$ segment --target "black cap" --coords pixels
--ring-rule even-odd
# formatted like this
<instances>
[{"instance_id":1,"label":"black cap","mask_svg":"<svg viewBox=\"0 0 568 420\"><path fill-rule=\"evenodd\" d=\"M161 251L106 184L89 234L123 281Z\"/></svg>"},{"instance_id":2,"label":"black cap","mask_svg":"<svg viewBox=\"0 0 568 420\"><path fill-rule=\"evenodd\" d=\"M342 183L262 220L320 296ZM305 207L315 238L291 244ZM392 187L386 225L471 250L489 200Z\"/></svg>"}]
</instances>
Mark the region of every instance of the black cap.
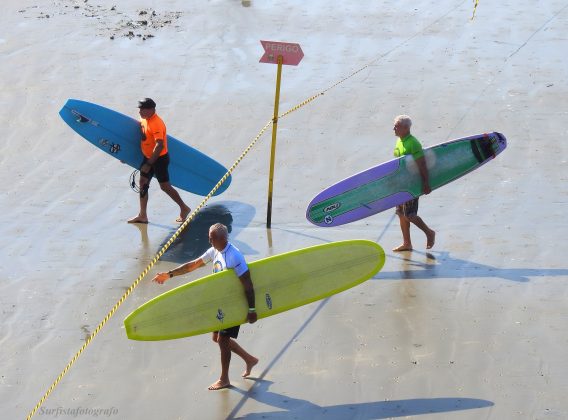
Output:
<instances>
[{"instance_id":1,"label":"black cap","mask_svg":"<svg viewBox=\"0 0 568 420\"><path fill-rule=\"evenodd\" d=\"M138 108L143 109L155 109L156 107L156 103L150 98L145 98L138 101Z\"/></svg>"}]
</instances>

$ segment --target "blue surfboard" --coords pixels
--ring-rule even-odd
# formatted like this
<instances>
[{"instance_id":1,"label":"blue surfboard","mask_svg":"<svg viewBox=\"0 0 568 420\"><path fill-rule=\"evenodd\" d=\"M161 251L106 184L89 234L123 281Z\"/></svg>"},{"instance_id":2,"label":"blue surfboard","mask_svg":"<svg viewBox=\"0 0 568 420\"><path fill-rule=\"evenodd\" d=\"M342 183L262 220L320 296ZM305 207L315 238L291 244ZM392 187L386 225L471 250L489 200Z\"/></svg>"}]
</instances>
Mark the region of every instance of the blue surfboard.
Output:
<instances>
[{"instance_id":1,"label":"blue surfboard","mask_svg":"<svg viewBox=\"0 0 568 420\"><path fill-rule=\"evenodd\" d=\"M62 119L76 132L85 139L101 150L138 170L143 158L140 146L141 136L140 123L133 118L96 104L74 99L69 99L62 108L59 113ZM227 169L216 161L168 134L168 149L170 157L169 171L171 184L176 187L201 196L206 196L226 173ZM219 195L227 189L231 181L230 175L214 195Z\"/></svg>"}]
</instances>

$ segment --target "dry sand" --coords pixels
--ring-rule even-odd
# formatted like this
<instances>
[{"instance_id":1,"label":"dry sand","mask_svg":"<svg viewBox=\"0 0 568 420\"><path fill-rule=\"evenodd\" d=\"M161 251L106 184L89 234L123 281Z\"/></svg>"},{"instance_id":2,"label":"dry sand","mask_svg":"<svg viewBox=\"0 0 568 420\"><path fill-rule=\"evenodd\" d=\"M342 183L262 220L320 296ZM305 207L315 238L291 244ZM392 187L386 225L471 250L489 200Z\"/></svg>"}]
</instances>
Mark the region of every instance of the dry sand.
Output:
<instances>
[{"instance_id":1,"label":"dry sand","mask_svg":"<svg viewBox=\"0 0 568 420\"><path fill-rule=\"evenodd\" d=\"M207 224L221 219L232 226L232 238L250 260L328 241L356 238L376 240L387 250L387 264L376 278L337 296L242 328L239 342L261 359L250 380L241 380L242 362L235 358L230 369L234 388L214 393L205 388L219 376L218 350L208 335L152 344L126 340L121 321L134 308L165 290L208 273L206 269L160 287L145 278L79 358L36 415L70 418L76 409L106 409L110 418L139 419L307 418L366 419L397 417L464 419L568 419L568 318L567 205L568 63L567 54L568 4L561 0L480 2L475 20L470 21L472 2L455 0L404 2L253 1L245 8L239 0L149 2L143 8L137 1L3 0L0 21L1 93L0 194L2 249L0 263L0 357L0 417L8 419L25 417L89 335L174 231L175 207L154 184L150 194L150 225L139 227L124 223L137 212L137 196L127 187L130 169L98 151L70 130L56 114L67 98L86 99L135 116L138 97L153 96L171 133L229 166L271 117L276 66L257 63L262 53L259 39L300 42L306 56L298 67L284 67L281 106L284 111L376 59L371 66L279 122L272 232L264 229L270 133L266 134L238 167L230 190L213 200L183 238L152 271L165 270L202 252ZM412 230L416 252L399 255L389 251L400 242L400 231L391 211L336 229L320 229L305 221L305 206L316 193L337 180L391 158L393 145L392 118L402 112L414 118L413 132L426 145L491 130L505 133L510 146L497 160L421 200L420 214L438 233L435 248L426 254L422 233ZM183 197L194 208L201 198L184 192Z\"/></svg>"}]
</instances>

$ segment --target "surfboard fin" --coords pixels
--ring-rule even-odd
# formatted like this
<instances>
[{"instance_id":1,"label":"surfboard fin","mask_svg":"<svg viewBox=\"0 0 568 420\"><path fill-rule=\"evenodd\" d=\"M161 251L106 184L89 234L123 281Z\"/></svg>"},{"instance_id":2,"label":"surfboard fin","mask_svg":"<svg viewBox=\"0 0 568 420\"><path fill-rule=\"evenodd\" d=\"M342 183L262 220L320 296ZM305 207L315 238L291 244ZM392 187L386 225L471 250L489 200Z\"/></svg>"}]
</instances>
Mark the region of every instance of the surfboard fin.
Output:
<instances>
[{"instance_id":1,"label":"surfboard fin","mask_svg":"<svg viewBox=\"0 0 568 420\"><path fill-rule=\"evenodd\" d=\"M78 112L74 110L71 111L76 118L75 118L77 122L81 123L85 123L90 121L90 119L84 116Z\"/></svg>"}]
</instances>

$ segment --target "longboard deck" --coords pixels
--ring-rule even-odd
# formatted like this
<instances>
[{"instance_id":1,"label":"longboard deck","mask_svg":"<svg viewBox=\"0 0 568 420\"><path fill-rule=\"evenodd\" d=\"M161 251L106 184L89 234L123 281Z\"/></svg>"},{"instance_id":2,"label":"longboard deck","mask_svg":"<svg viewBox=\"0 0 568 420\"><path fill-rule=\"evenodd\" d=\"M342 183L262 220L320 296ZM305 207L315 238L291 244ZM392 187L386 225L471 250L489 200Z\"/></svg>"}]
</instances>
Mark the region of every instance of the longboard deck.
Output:
<instances>
[{"instance_id":1,"label":"longboard deck","mask_svg":"<svg viewBox=\"0 0 568 420\"><path fill-rule=\"evenodd\" d=\"M257 315L259 319L277 314L330 296L357 285L374 276L384 266L385 256L383 249L376 243L365 240L349 240L314 246L270 257L250 263L249 268L255 291ZM226 270L177 287L147 302L131 313L124 321L128 339L154 341L181 338L214 331L245 323L248 306L241 283L233 270Z\"/></svg>"},{"instance_id":2,"label":"longboard deck","mask_svg":"<svg viewBox=\"0 0 568 420\"><path fill-rule=\"evenodd\" d=\"M141 133L139 121L120 113L93 103L74 99L69 99L62 108L59 113L62 119L76 132L99 149L138 170L143 158L140 148ZM176 187L201 196L206 196L227 172L226 168L205 154L173 137L168 135L168 149L170 157L169 171L171 184ZM231 176L216 191L215 195L221 194L230 186Z\"/></svg>"},{"instance_id":3,"label":"longboard deck","mask_svg":"<svg viewBox=\"0 0 568 420\"><path fill-rule=\"evenodd\" d=\"M305 216L311 223L323 227L331 227L353 222L383 211L422 195L422 183L418 168L412 156L402 156L347 178L323 190L309 204ZM505 136L501 133L494 132L454 140L423 149L428 167L430 186L434 190L461 177L485 164L505 149L507 144Z\"/></svg>"}]
</instances>

